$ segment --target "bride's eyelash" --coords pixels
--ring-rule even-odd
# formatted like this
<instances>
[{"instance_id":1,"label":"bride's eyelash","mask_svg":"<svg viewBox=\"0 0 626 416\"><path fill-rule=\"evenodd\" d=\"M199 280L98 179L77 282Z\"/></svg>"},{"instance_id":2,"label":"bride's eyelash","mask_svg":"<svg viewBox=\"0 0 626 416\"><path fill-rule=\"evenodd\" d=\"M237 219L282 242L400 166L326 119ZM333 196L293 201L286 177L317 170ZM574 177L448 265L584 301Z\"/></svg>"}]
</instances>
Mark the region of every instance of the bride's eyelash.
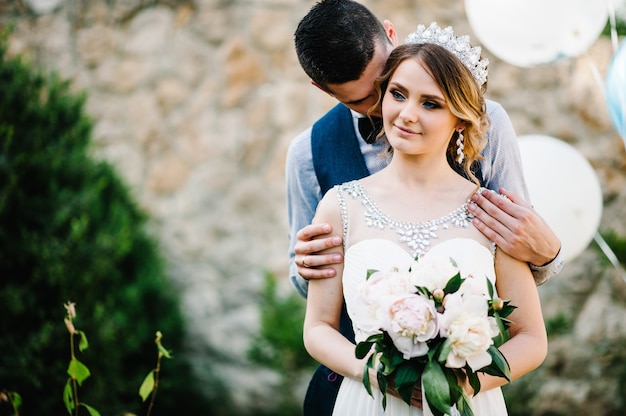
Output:
<instances>
[{"instance_id":1,"label":"bride's eyelash","mask_svg":"<svg viewBox=\"0 0 626 416\"><path fill-rule=\"evenodd\" d=\"M441 107L437 102L428 100L423 102L423 106L428 109L434 109L441 108Z\"/></svg>"},{"instance_id":2,"label":"bride's eyelash","mask_svg":"<svg viewBox=\"0 0 626 416\"><path fill-rule=\"evenodd\" d=\"M389 92L395 100L404 100L405 98L405 97L399 90L395 89L390 89Z\"/></svg>"}]
</instances>

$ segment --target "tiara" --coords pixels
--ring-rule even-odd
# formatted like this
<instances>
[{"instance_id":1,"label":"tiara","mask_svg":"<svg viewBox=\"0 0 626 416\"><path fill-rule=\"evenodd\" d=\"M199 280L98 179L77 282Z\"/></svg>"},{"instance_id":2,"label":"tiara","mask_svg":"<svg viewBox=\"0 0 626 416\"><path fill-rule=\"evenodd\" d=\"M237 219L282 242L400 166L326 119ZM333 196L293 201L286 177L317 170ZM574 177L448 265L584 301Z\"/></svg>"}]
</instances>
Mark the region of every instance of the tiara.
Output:
<instances>
[{"instance_id":1,"label":"tiara","mask_svg":"<svg viewBox=\"0 0 626 416\"><path fill-rule=\"evenodd\" d=\"M469 42L469 36L465 35L459 37L455 36L452 27L449 26L444 29L440 28L437 23L433 22L427 29L423 24L419 24L416 31L412 33L406 38L405 43L414 44L433 43L441 46L452 52L469 70L480 87L486 82L487 76L487 67L490 61L486 58L481 59L481 46L472 47Z\"/></svg>"}]
</instances>

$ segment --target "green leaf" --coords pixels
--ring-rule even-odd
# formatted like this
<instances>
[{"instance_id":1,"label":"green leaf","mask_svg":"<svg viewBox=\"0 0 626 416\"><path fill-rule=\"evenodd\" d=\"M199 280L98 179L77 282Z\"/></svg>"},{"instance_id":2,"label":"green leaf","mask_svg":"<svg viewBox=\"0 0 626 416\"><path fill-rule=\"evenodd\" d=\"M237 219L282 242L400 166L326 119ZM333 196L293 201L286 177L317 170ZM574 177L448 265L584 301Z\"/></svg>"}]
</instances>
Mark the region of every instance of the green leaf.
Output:
<instances>
[{"instance_id":1,"label":"green leaf","mask_svg":"<svg viewBox=\"0 0 626 416\"><path fill-rule=\"evenodd\" d=\"M516 308L517 310L517 306L511 305L510 304L511 300L505 300L504 303L503 308L499 311L500 317L504 318L508 317Z\"/></svg>"},{"instance_id":2,"label":"green leaf","mask_svg":"<svg viewBox=\"0 0 626 416\"><path fill-rule=\"evenodd\" d=\"M16 409L22 406L22 399L20 395L16 392L11 392L10 396L11 400L11 405Z\"/></svg>"},{"instance_id":3,"label":"green leaf","mask_svg":"<svg viewBox=\"0 0 626 416\"><path fill-rule=\"evenodd\" d=\"M366 273L366 280L367 280L375 273L379 271L375 269L368 269Z\"/></svg>"},{"instance_id":4,"label":"green leaf","mask_svg":"<svg viewBox=\"0 0 626 416\"><path fill-rule=\"evenodd\" d=\"M409 385L414 385L415 382L420 379L421 372L422 368L420 368L414 363L405 360L405 365L398 366L395 379L396 386L398 389L404 386Z\"/></svg>"},{"instance_id":5,"label":"green leaf","mask_svg":"<svg viewBox=\"0 0 626 416\"><path fill-rule=\"evenodd\" d=\"M508 381L510 381L510 367L508 362L502 353L493 345L489 347L488 352L492 359L492 363L488 366L480 370L481 371L487 374L504 378Z\"/></svg>"},{"instance_id":6,"label":"green leaf","mask_svg":"<svg viewBox=\"0 0 626 416\"><path fill-rule=\"evenodd\" d=\"M415 287L417 291L416 293L421 294L425 297L428 298L432 298L432 294L431 293L426 287L421 286L417 286Z\"/></svg>"},{"instance_id":7,"label":"green leaf","mask_svg":"<svg viewBox=\"0 0 626 416\"><path fill-rule=\"evenodd\" d=\"M71 415L74 408L73 389L72 391L71 379L68 379L64 387L63 394L63 400L67 410L70 415Z\"/></svg>"},{"instance_id":8,"label":"green leaf","mask_svg":"<svg viewBox=\"0 0 626 416\"><path fill-rule=\"evenodd\" d=\"M67 370L67 374L78 382L79 386L83 384L81 383L90 376L90 372L88 368L78 360L76 358L72 358L70 362Z\"/></svg>"},{"instance_id":9,"label":"green leaf","mask_svg":"<svg viewBox=\"0 0 626 416\"><path fill-rule=\"evenodd\" d=\"M373 397L373 395L371 389L371 385L369 371L370 368L373 368L375 360L375 356L373 353L368 359L365 366L364 367L362 380L368 394Z\"/></svg>"},{"instance_id":10,"label":"green leaf","mask_svg":"<svg viewBox=\"0 0 626 416\"><path fill-rule=\"evenodd\" d=\"M384 411L386 408L387 398L386 393L388 385L388 381L387 379L381 371L377 371L377 379L379 386L379 388L382 394L382 405ZM379 368L380 370L380 365Z\"/></svg>"},{"instance_id":11,"label":"green leaf","mask_svg":"<svg viewBox=\"0 0 626 416\"><path fill-rule=\"evenodd\" d=\"M434 414L435 410L449 415L451 402L449 383L440 364L435 361L429 361L426 365L422 377L422 381L425 395L428 403Z\"/></svg>"},{"instance_id":12,"label":"green leaf","mask_svg":"<svg viewBox=\"0 0 626 416\"><path fill-rule=\"evenodd\" d=\"M159 355L165 357L169 359L173 358L171 354L171 351L166 350L160 343L157 347L158 347L158 349Z\"/></svg>"},{"instance_id":13,"label":"green leaf","mask_svg":"<svg viewBox=\"0 0 626 416\"><path fill-rule=\"evenodd\" d=\"M360 342L356 345L355 352L356 358L362 359L370 352L372 344L374 343L370 342L364 341L365 342Z\"/></svg>"},{"instance_id":14,"label":"green leaf","mask_svg":"<svg viewBox=\"0 0 626 416\"><path fill-rule=\"evenodd\" d=\"M396 367L396 361L393 356L390 356L386 354L384 354L379 357L381 367L379 371L384 375L386 376L390 375L395 371Z\"/></svg>"},{"instance_id":15,"label":"green leaf","mask_svg":"<svg viewBox=\"0 0 626 416\"><path fill-rule=\"evenodd\" d=\"M79 330L79 331L76 332L80 335L79 348L79 350L82 352L86 350L88 347L89 346L88 343L86 335L84 332Z\"/></svg>"},{"instance_id":16,"label":"green leaf","mask_svg":"<svg viewBox=\"0 0 626 416\"><path fill-rule=\"evenodd\" d=\"M406 385L402 387L398 387L397 390L400 396L404 402L410 405L414 389L414 385Z\"/></svg>"},{"instance_id":17,"label":"green leaf","mask_svg":"<svg viewBox=\"0 0 626 416\"><path fill-rule=\"evenodd\" d=\"M379 367L379 371L377 371L377 379L381 393L383 393L383 396L385 396L388 384L388 382L387 377L381 372Z\"/></svg>"},{"instance_id":18,"label":"green leaf","mask_svg":"<svg viewBox=\"0 0 626 416\"><path fill-rule=\"evenodd\" d=\"M447 294L455 293L458 290L465 279L461 277L460 273L458 273L450 279L446 285L444 289L444 293Z\"/></svg>"},{"instance_id":19,"label":"green leaf","mask_svg":"<svg viewBox=\"0 0 626 416\"><path fill-rule=\"evenodd\" d=\"M456 403L460 400L464 390L458 383L457 370L449 368L443 366L442 368L446 377L449 386L450 396L450 404Z\"/></svg>"},{"instance_id":20,"label":"green leaf","mask_svg":"<svg viewBox=\"0 0 626 416\"><path fill-rule=\"evenodd\" d=\"M83 403L80 403L80 406L82 406L87 409L87 410L91 416L100 416L100 413L95 409Z\"/></svg>"},{"instance_id":21,"label":"green leaf","mask_svg":"<svg viewBox=\"0 0 626 416\"><path fill-rule=\"evenodd\" d=\"M451 351L452 340L450 338L446 338L443 344L442 344L437 352L438 353L437 360L438 361L442 363L445 363Z\"/></svg>"},{"instance_id":22,"label":"green leaf","mask_svg":"<svg viewBox=\"0 0 626 416\"><path fill-rule=\"evenodd\" d=\"M471 367L468 372L467 370L466 373L469 382L474 391L474 395L479 393L480 391L481 386L480 381L477 374L475 372L471 371Z\"/></svg>"},{"instance_id":23,"label":"green leaf","mask_svg":"<svg viewBox=\"0 0 626 416\"><path fill-rule=\"evenodd\" d=\"M509 338L507 328L510 321L503 319L500 313L502 311L494 311L493 314L499 329L499 334L495 337L493 339L495 347L499 347L505 343Z\"/></svg>"},{"instance_id":24,"label":"green leaf","mask_svg":"<svg viewBox=\"0 0 626 416\"><path fill-rule=\"evenodd\" d=\"M411 362L405 362L405 364L398 366L395 378L395 385L402 399L408 404L410 404L415 384L420 378L422 368L418 368L418 366Z\"/></svg>"},{"instance_id":25,"label":"green leaf","mask_svg":"<svg viewBox=\"0 0 626 416\"><path fill-rule=\"evenodd\" d=\"M145 402L152 392L154 388L154 370L151 370L146 377L141 385L139 389L139 394L144 402Z\"/></svg>"},{"instance_id":26,"label":"green leaf","mask_svg":"<svg viewBox=\"0 0 626 416\"><path fill-rule=\"evenodd\" d=\"M486 278L488 289L489 298L493 300L494 296L495 293L493 285L490 279L488 278Z\"/></svg>"},{"instance_id":27,"label":"green leaf","mask_svg":"<svg viewBox=\"0 0 626 416\"><path fill-rule=\"evenodd\" d=\"M457 410L459 411L460 416L474 416L473 409L472 409L470 401L468 397L463 389L460 389L462 394L458 401L456 402L457 406Z\"/></svg>"}]
</instances>

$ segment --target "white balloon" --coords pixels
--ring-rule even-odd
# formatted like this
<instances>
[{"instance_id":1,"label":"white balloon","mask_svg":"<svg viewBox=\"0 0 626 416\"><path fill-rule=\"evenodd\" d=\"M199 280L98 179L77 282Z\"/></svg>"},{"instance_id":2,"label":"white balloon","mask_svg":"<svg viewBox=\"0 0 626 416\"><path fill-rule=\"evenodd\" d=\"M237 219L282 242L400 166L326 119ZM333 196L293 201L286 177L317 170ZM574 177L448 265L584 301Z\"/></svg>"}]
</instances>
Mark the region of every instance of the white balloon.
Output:
<instances>
[{"instance_id":1,"label":"white balloon","mask_svg":"<svg viewBox=\"0 0 626 416\"><path fill-rule=\"evenodd\" d=\"M586 248L596 233L601 219L603 204L601 186L595 171L587 160L575 148L561 140L549 136L539 135L527 135L518 137L523 169L532 204L536 210L546 221L561 240L563 257L566 261L575 258Z\"/></svg>"},{"instance_id":2,"label":"white balloon","mask_svg":"<svg viewBox=\"0 0 626 416\"><path fill-rule=\"evenodd\" d=\"M608 20L608 2L613 0L465 0L465 9L472 29L483 46L499 58L511 64L522 67L530 67L552 63L565 58L575 57L585 52L600 35Z\"/></svg>"}]
</instances>

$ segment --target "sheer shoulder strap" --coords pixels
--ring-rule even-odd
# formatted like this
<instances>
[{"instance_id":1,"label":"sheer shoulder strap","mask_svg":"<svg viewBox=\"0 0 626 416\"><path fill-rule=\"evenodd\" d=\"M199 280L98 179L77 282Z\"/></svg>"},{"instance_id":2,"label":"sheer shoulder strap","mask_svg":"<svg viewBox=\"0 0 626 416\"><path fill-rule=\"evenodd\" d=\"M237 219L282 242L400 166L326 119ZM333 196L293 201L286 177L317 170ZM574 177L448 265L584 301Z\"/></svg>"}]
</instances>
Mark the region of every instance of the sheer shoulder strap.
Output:
<instances>
[{"instance_id":1,"label":"sheer shoulder strap","mask_svg":"<svg viewBox=\"0 0 626 416\"><path fill-rule=\"evenodd\" d=\"M335 186L340 207L340 211L342 219L343 237L343 247L345 252L349 245L348 237L349 239L349 221L348 208L347 203L345 198L345 194L348 190L345 184Z\"/></svg>"}]
</instances>

